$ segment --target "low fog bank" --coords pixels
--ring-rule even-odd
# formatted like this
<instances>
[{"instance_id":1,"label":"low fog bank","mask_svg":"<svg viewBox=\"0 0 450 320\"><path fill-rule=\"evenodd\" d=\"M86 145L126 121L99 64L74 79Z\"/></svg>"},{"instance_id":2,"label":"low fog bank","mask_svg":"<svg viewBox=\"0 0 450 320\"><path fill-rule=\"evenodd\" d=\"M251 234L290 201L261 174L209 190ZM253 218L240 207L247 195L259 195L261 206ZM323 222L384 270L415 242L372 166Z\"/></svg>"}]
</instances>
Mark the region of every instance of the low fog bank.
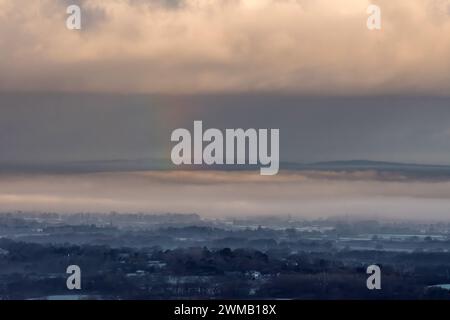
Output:
<instances>
[{"instance_id":1,"label":"low fog bank","mask_svg":"<svg viewBox=\"0 0 450 320\"><path fill-rule=\"evenodd\" d=\"M437 181L393 178L380 179L378 174L370 171L352 172L292 172L286 171L272 177L259 176L257 172L183 171L145 171L139 172L88 173L80 174L0 174L0 211L46 211L67 213L74 212L194 212L206 217L240 216L247 215L290 215L308 218L322 218L346 215L353 216L387 218L393 219L450 220L450 181Z\"/></svg>"}]
</instances>

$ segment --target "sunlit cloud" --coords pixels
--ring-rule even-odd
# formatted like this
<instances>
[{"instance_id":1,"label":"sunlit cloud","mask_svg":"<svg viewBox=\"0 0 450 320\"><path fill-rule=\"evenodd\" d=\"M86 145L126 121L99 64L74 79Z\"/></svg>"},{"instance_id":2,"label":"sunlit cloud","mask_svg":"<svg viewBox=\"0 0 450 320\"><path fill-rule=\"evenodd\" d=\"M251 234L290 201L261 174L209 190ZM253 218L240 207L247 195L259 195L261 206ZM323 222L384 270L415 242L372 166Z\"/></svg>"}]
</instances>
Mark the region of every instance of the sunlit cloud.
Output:
<instances>
[{"instance_id":1,"label":"sunlit cloud","mask_svg":"<svg viewBox=\"0 0 450 320\"><path fill-rule=\"evenodd\" d=\"M271 91L313 94L373 94L384 93L447 94L450 90L450 0L379 0L374 2L382 8L382 31L371 32L366 27L368 0L296 0L232 0L222 1L192 0L178 1L94 0L74 1L81 4L83 12L83 27L81 31L67 30L65 26L65 7L73 1L57 1L0 0L0 45L2 49L0 64L0 90L83 91L92 92L179 93Z\"/></svg>"},{"instance_id":2,"label":"sunlit cloud","mask_svg":"<svg viewBox=\"0 0 450 320\"><path fill-rule=\"evenodd\" d=\"M439 219L448 220L448 209L450 205L450 181L431 182L419 180L397 181L380 181L367 176L356 179L350 174L348 180L343 176L339 179L323 176L286 172L281 173L274 179L267 179L251 172L241 172L159 171L157 172L127 172L84 174L65 174L1 175L0 180L0 205L2 211L9 210L64 212L133 212L156 213L172 212L183 213L197 213L203 216L214 217L256 215L289 215L308 218L319 218L348 215L400 219Z\"/></svg>"}]
</instances>

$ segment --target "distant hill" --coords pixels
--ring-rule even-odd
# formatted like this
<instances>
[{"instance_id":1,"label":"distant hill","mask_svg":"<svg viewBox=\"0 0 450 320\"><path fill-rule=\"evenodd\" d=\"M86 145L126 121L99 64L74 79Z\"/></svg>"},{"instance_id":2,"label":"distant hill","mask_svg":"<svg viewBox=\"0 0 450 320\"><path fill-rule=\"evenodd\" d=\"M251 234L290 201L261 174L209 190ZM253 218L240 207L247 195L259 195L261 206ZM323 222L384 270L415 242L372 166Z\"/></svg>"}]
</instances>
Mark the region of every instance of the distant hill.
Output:
<instances>
[{"instance_id":1,"label":"distant hill","mask_svg":"<svg viewBox=\"0 0 450 320\"><path fill-rule=\"evenodd\" d=\"M287 163L282 165L281 167L286 170L301 171L337 171L341 172L364 171L374 171L380 173L395 173L410 177L440 179L446 179L450 178L450 166L444 165L414 164L378 161L362 160L351 160L347 161L337 161L321 162L306 164Z\"/></svg>"},{"instance_id":2,"label":"distant hill","mask_svg":"<svg viewBox=\"0 0 450 320\"><path fill-rule=\"evenodd\" d=\"M140 159L137 160L84 161L76 162L42 163L28 163L0 164L0 172L20 172L24 173L29 172L62 173L107 172L132 171L155 171L181 169L188 170L214 170L229 171L252 170L259 166L240 165L186 166L178 167L167 161L159 159ZM392 174L394 173L409 177L437 179L443 179L448 180L450 177L450 166L443 165L416 164L363 160L350 160L346 161L337 161L319 162L306 164L287 162L283 162L279 165L281 170L297 171L334 171L338 172L373 171L380 173Z\"/></svg>"},{"instance_id":3,"label":"distant hill","mask_svg":"<svg viewBox=\"0 0 450 320\"><path fill-rule=\"evenodd\" d=\"M450 166L442 165L416 164L405 163L389 162L381 161L359 160L349 160L347 161L338 161L320 162L305 164L286 163L285 167L301 169L307 168L328 169L334 168L339 169L402 169L437 170L450 170Z\"/></svg>"}]
</instances>

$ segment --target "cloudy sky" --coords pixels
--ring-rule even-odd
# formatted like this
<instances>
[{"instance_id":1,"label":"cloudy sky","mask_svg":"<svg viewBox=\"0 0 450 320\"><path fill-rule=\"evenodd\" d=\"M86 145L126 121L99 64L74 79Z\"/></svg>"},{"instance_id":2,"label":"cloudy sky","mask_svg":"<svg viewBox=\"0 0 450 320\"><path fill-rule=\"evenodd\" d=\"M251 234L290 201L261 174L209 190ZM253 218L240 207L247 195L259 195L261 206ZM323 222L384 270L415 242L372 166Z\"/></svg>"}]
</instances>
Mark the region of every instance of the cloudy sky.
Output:
<instances>
[{"instance_id":1,"label":"cloudy sky","mask_svg":"<svg viewBox=\"0 0 450 320\"><path fill-rule=\"evenodd\" d=\"M450 164L450 0L103 0L0 0L0 210L102 211L197 212L204 215L277 214L298 214L312 217L351 214L414 218L427 217L448 219L449 197L448 179L437 181L374 179L372 173L334 177L283 171L279 176L263 179L254 172L129 172L143 167L135 164L169 163L170 159L170 132L179 127L191 128L193 120L203 120L205 127L226 128L280 128L280 161L306 163L324 161L361 159L426 164ZM82 7L82 30L66 29L66 7L76 3ZM366 28L367 8L371 2L381 7L382 30L372 32ZM70 168L72 163L85 163L92 168L91 173L73 173ZM113 172L104 172L111 161L120 164ZM61 165L68 172L60 173Z\"/></svg>"},{"instance_id":2,"label":"cloudy sky","mask_svg":"<svg viewBox=\"0 0 450 320\"><path fill-rule=\"evenodd\" d=\"M368 0L83 0L0 0L0 46L8 50L1 50L0 75L0 91L40 90L45 91L148 93L188 93L264 91L291 92L299 94L385 94L389 93L446 94L450 91L450 2L446 0L377 0L372 2L380 6L382 15L382 31L371 31L366 27ZM82 8L82 31L67 30L65 26L67 4L78 3Z\"/></svg>"}]
</instances>

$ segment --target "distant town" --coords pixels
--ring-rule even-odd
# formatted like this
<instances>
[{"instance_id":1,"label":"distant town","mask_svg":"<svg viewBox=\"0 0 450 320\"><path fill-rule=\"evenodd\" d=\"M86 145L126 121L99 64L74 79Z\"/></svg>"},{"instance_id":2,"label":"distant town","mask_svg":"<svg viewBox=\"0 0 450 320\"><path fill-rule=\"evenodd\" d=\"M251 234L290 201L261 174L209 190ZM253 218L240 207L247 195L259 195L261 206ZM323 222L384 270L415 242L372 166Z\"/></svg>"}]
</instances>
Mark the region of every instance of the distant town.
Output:
<instances>
[{"instance_id":1,"label":"distant town","mask_svg":"<svg viewBox=\"0 0 450 320\"><path fill-rule=\"evenodd\" d=\"M196 214L92 213L62 214L52 213L9 212L0 214L0 299L220 299L224 298L243 299L450 299L450 222L432 223L344 218L308 220L287 216L279 217L203 218ZM380 266L382 274L382 290L368 290L366 267L372 264ZM79 265L82 275L81 290L68 290L66 286L68 265Z\"/></svg>"}]
</instances>

